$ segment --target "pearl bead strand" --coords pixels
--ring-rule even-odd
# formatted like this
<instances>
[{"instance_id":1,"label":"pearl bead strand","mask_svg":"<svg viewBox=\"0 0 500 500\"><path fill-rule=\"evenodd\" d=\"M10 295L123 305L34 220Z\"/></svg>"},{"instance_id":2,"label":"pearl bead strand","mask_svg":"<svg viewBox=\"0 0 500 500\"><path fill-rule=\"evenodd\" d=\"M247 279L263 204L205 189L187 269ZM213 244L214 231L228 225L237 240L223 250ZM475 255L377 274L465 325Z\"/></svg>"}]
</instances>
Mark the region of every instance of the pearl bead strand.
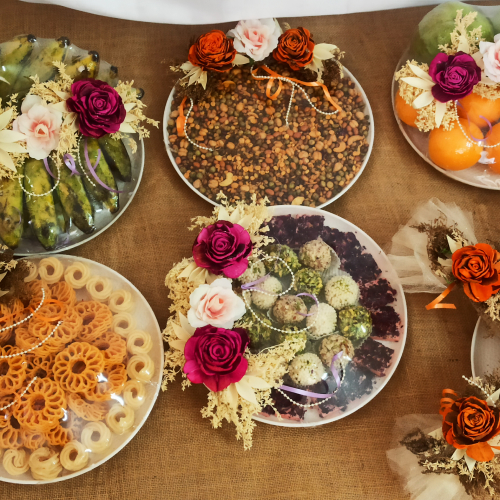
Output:
<instances>
[{"instance_id":1,"label":"pearl bead strand","mask_svg":"<svg viewBox=\"0 0 500 500\"><path fill-rule=\"evenodd\" d=\"M256 289L252 291L265 294L267 295L279 297L287 294L293 287L295 283L295 278L291 268L281 257L265 255L263 258L256 261L252 264L252 266L256 264L261 261L268 260L278 260L282 262L287 268L292 276L292 280L291 284L287 290L278 294L269 292L262 290ZM307 331L314 326L317 320L317 314L314 321L311 325L304 328L300 330L294 331L286 331L272 326L267 324L258 317L250 306L245 292L250 292L250 290L243 290L243 297L245 301L247 307L250 311L255 319L267 328L269 328L278 332L286 334L293 333L301 333Z\"/></svg>"},{"instance_id":2,"label":"pearl bead strand","mask_svg":"<svg viewBox=\"0 0 500 500\"><path fill-rule=\"evenodd\" d=\"M190 98L190 107L186 115L186 118L184 122L184 129L183 127L184 134L186 138L192 145L201 149L204 149L208 151L215 151L211 148L207 148L209 147L202 146L194 142L188 135L187 131L187 127L188 119L193 108L194 104L194 102L192 98Z\"/></svg>"},{"instance_id":3,"label":"pearl bead strand","mask_svg":"<svg viewBox=\"0 0 500 500\"><path fill-rule=\"evenodd\" d=\"M333 398L336 393L340 388L340 386L338 386L334 391L330 397L326 398L325 398L320 401L315 403L303 404L296 402L290 398L287 394L280 389L276 389L289 401L295 405L305 408L309 408L317 406ZM344 367L342 364L342 376L340 380L342 384L344 379L345 369L344 371Z\"/></svg>"},{"instance_id":4,"label":"pearl bead strand","mask_svg":"<svg viewBox=\"0 0 500 500\"><path fill-rule=\"evenodd\" d=\"M38 344L31 348L22 352L8 355L4 355L0 356L0 359L4 359L17 357L28 353L40 347L55 333L58 328L62 323L60 320L51 333L43 340ZM2 332L18 326L32 318L38 311L41 307L45 299L45 291L42 287L42 299L38 307L28 316L19 322L4 328L0 329L0 332Z\"/></svg>"},{"instance_id":5,"label":"pearl bead strand","mask_svg":"<svg viewBox=\"0 0 500 500\"><path fill-rule=\"evenodd\" d=\"M18 181L22 190L23 190L26 195L36 197L41 197L45 196L49 194L56 189L59 184L60 180L60 167L57 163L56 165L57 169L57 178L56 182L52 188L48 191L46 193L38 194L27 191L24 187L21 178L18 179Z\"/></svg>"},{"instance_id":6,"label":"pearl bead strand","mask_svg":"<svg viewBox=\"0 0 500 500\"><path fill-rule=\"evenodd\" d=\"M22 398L27 392L31 386L37 379L36 375L30 382L26 388L20 396L19 394L19 398ZM16 399L9 404L5 406L0 408L0 411L3 411L7 409L13 405L19 400Z\"/></svg>"},{"instance_id":7,"label":"pearl bead strand","mask_svg":"<svg viewBox=\"0 0 500 500\"><path fill-rule=\"evenodd\" d=\"M472 140L471 136L465 131L461 123L460 122L458 112L457 101L455 101L455 119L459 127L463 134L468 140ZM479 141L473 141L479 144L483 147L486 148L494 148L500 146L500 142L494 145L490 145L484 144L486 138L483 139Z\"/></svg>"},{"instance_id":8,"label":"pearl bead strand","mask_svg":"<svg viewBox=\"0 0 500 500\"><path fill-rule=\"evenodd\" d=\"M293 103L294 92L296 88L300 89L309 103L311 107L321 114L328 116L332 116L338 113L338 110L331 112L325 112L319 109L313 104L308 95L306 91L299 85L285 77L261 76L253 75L254 78L259 79L265 80L276 79L282 81L289 82L292 86L292 91L290 99L288 106L286 117L286 125L289 126L289 122L288 120L291 107Z\"/></svg>"},{"instance_id":9,"label":"pearl bead strand","mask_svg":"<svg viewBox=\"0 0 500 500\"><path fill-rule=\"evenodd\" d=\"M80 145L82 137L82 135L80 135L78 141L76 152L77 152L77 160L80 166L83 173L90 184L94 187L96 187L95 183L93 181L88 175L85 168L83 167L83 163L81 159L80 152Z\"/></svg>"}]
</instances>

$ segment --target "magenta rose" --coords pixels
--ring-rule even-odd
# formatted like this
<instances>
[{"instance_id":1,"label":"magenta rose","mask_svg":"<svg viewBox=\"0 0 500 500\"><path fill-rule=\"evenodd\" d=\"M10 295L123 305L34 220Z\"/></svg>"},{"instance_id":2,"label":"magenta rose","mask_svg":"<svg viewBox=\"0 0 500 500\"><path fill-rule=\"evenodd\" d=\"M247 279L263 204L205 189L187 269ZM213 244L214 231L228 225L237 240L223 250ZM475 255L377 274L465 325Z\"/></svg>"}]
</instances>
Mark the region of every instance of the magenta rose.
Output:
<instances>
[{"instance_id":1,"label":"magenta rose","mask_svg":"<svg viewBox=\"0 0 500 500\"><path fill-rule=\"evenodd\" d=\"M432 89L432 94L436 100L443 103L452 100L460 99L472 93L474 87L481 79L481 70L472 57L464 52L457 52L456 55L447 55L443 53L438 54L431 63L429 69L429 74L435 83Z\"/></svg>"},{"instance_id":2,"label":"magenta rose","mask_svg":"<svg viewBox=\"0 0 500 500\"><path fill-rule=\"evenodd\" d=\"M223 274L230 278L237 278L243 274L248 267L248 257L252 250L252 243L249 234L242 226L226 221L219 221L214 224L207 227L202 230L195 241L193 247L193 256L197 266L204 268L217 275Z\"/></svg>"},{"instance_id":3,"label":"magenta rose","mask_svg":"<svg viewBox=\"0 0 500 500\"><path fill-rule=\"evenodd\" d=\"M66 102L69 110L78 114L80 132L85 136L97 138L101 137L105 135L117 132L126 115L126 111L121 98L114 88L102 81L93 79L83 79L72 84L71 89L72 96Z\"/></svg>"},{"instance_id":4,"label":"magenta rose","mask_svg":"<svg viewBox=\"0 0 500 500\"><path fill-rule=\"evenodd\" d=\"M194 383L203 383L212 391L218 392L223 390L231 384L240 381L246 373L248 366L248 361L243 355L249 342L248 336L245 329L237 328L230 330L207 325L196 329L192 337L186 343L184 353L186 360L183 370L189 380Z\"/></svg>"}]
</instances>

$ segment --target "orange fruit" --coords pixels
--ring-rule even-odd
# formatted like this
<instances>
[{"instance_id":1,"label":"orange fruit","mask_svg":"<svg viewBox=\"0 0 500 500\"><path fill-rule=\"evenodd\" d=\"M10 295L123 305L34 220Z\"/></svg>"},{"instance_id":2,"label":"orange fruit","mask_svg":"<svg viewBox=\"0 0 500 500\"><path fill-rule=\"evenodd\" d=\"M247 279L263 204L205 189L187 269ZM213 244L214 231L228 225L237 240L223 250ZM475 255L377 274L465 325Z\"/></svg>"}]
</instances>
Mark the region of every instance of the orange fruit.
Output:
<instances>
[{"instance_id":1,"label":"orange fruit","mask_svg":"<svg viewBox=\"0 0 500 500\"><path fill-rule=\"evenodd\" d=\"M500 99L492 100L482 97L472 92L471 94L458 101L464 107L457 106L459 116L463 118L469 118L471 122L481 128L487 127L487 124L483 118L480 118L481 114L483 116L492 123L497 122L500 118Z\"/></svg>"},{"instance_id":2,"label":"orange fruit","mask_svg":"<svg viewBox=\"0 0 500 500\"><path fill-rule=\"evenodd\" d=\"M468 140L455 121L453 129L447 131L442 127L434 129L430 132L428 149L430 158L435 164L444 169L457 171L469 168L477 163L480 159L483 147L471 139ZM483 138L482 132L475 124L471 123L469 128L468 121L463 118L459 118L460 122L466 133L472 133L474 137Z\"/></svg>"},{"instance_id":3,"label":"orange fruit","mask_svg":"<svg viewBox=\"0 0 500 500\"><path fill-rule=\"evenodd\" d=\"M489 168L494 172L500 174L500 145L493 148L487 148L488 156L490 158L495 158L495 164L489 164ZM498 124L494 126L493 125L491 133L487 138L486 143L488 145L494 145L500 143L500 124Z\"/></svg>"},{"instance_id":4,"label":"orange fruit","mask_svg":"<svg viewBox=\"0 0 500 500\"><path fill-rule=\"evenodd\" d=\"M398 91L395 98L395 106L396 112L400 119L406 124L413 127L416 127L415 122L417 115L417 110L412 107L411 105L407 104Z\"/></svg>"}]
</instances>

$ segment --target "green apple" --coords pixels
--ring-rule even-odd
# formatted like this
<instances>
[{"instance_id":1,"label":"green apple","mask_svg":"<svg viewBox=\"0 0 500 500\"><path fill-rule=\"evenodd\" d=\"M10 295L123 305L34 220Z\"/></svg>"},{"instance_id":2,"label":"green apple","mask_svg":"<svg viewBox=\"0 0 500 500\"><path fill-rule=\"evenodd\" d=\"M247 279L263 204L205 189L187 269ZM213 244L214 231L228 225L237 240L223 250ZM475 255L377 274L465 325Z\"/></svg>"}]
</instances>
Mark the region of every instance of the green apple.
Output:
<instances>
[{"instance_id":1,"label":"green apple","mask_svg":"<svg viewBox=\"0 0 500 500\"><path fill-rule=\"evenodd\" d=\"M437 46L451 43L451 33L454 29L455 25L454 21L458 10L463 9L463 16L475 10L473 6L460 2L453 1L444 3L437 6L426 15L419 24L418 29L411 43L411 56L422 62L430 62L440 52ZM475 20L468 28L469 31L481 26L483 38L489 41L493 41L494 34L494 30L492 25L488 18L479 11Z\"/></svg>"}]
</instances>

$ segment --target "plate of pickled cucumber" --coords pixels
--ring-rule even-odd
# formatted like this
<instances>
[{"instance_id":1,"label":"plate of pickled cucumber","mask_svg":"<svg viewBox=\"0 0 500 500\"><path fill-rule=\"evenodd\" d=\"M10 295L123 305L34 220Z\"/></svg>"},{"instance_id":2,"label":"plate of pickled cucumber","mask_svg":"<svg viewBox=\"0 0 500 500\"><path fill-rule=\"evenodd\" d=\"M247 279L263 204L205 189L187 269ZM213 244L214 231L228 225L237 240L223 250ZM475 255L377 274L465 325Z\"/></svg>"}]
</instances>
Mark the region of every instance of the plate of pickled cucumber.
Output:
<instances>
[{"instance_id":1,"label":"plate of pickled cucumber","mask_svg":"<svg viewBox=\"0 0 500 500\"><path fill-rule=\"evenodd\" d=\"M53 253L73 248L100 234L116 220L131 202L139 186L144 166L144 144L137 134L130 134L138 145L134 152L126 139L114 139L108 135L98 138L87 137L79 143L74 159L73 170L69 168L51 169L51 161L37 160L30 157L18 168L19 179L0 179L0 240L18 255ZM46 82L57 78L57 69L53 62L63 62L66 66L66 73L75 81L87 78L102 80L114 87L118 82L118 69L101 59L98 52L83 50L71 44L67 36L56 39L41 39L31 35L22 35L0 44L0 97L4 103L15 93L19 107L34 82L31 77L38 76L40 82ZM101 182L96 182L83 169L82 160L85 154L95 166L95 173ZM137 97L142 98L142 89L136 89Z\"/></svg>"}]
</instances>

